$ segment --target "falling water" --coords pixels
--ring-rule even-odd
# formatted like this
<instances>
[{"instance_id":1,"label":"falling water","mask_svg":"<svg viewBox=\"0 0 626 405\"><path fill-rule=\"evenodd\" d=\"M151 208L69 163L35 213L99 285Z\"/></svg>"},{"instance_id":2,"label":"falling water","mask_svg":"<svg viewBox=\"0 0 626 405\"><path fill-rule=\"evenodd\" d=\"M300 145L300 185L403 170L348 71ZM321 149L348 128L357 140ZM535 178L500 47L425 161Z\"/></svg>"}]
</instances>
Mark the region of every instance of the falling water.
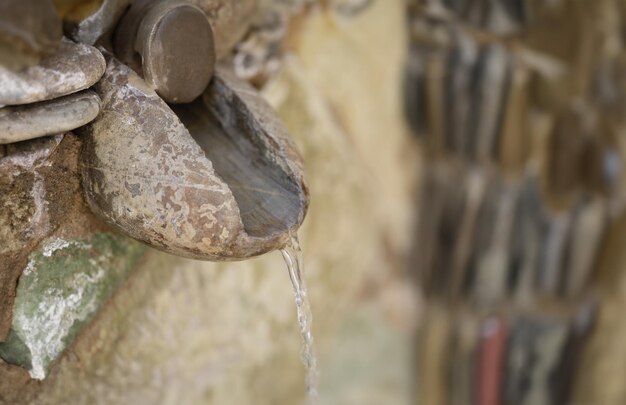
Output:
<instances>
[{"instance_id":1,"label":"falling water","mask_svg":"<svg viewBox=\"0 0 626 405\"><path fill-rule=\"evenodd\" d=\"M297 236L293 235L288 243L281 251L287 267L294 291L297 314L302 341L301 359L305 367L305 380L307 395L307 401L308 405L314 405L318 403L317 378L318 380L317 360L314 349L314 341L311 328L312 318L309 301L308 300L302 258L302 254Z\"/></svg>"}]
</instances>

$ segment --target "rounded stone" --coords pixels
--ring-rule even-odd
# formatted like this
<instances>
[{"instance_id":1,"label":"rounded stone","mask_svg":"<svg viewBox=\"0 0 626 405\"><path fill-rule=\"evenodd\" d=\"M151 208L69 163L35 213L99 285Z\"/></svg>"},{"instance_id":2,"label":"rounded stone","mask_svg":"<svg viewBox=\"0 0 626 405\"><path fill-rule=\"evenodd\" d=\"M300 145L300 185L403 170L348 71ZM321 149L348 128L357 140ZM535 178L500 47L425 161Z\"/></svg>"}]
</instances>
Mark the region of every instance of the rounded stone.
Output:
<instances>
[{"instance_id":1,"label":"rounded stone","mask_svg":"<svg viewBox=\"0 0 626 405\"><path fill-rule=\"evenodd\" d=\"M215 62L215 53L213 35L210 23L202 10L183 1L162 1L149 9L138 28L135 48L141 54L143 62L142 69L144 78L164 100L170 103L183 103L190 102L199 96L207 86L213 73Z\"/></svg>"},{"instance_id":2,"label":"rounded stone","mask_svg":"<svg viewBox=\"0 0 626 405\"><path fill-rule=\"evenodd\" d=\"M43 59L40 64L31 67L22 72L14 72L0 65L0 106L7 105L16 105L27 104L51 99L77 92L88 88L98 81L104 72L105 64L103 56L96 48L83 44L77 44L67 39L63 39L59 48L54 54Z\"/></svg>"},{"instance_id":3,"label":"rounded stone","mask_svg":"<svg viewBox=\"0 0 626 405\"><path fill-rule=\"evenodd\" d=\"M64 133L84 125L93 120L100 111L100 100L97 94L89 90L43 102L0 109L0 144L12 143L49 135Z\"/></svg>"}]
</instances>

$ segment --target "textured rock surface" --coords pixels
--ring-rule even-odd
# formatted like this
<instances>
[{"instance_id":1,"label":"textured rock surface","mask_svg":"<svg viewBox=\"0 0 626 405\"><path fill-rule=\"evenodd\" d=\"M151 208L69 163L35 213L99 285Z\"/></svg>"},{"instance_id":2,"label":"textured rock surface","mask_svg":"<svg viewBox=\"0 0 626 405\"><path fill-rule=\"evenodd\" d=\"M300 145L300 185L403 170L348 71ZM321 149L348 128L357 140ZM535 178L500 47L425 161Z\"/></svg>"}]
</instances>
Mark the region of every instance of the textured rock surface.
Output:
<instances>
[{"instance_id":1,"label":"textured rock surface","mask_svg":"<svg viewBox=\"0 0 626 405\"><path fill-rule=\"evenodd\" d=\"M83 184L87 198L94 211L128 235L147 242L155 247L179 254L217 254L219 249L229 245L243 225L238 220L239 213L230 190L215 174L211 163L173 112L144 81L130 69L112 58L108 63L105 75L95 88L102 98L102 114L82 131L85 141L82 152Z\"/></svg>"},{"instance_id":2,"label":"textured rock surface","mask_svg":"<svg viewBox=\"0 0 626 405\"><path fill-rule=\"evenodd\" d=\"M105 229L102 223L95 218L88 209L83 199L78 172L78 157L80 142L72 133L37 139L3 146L5 155L0 158L0 238L3 242L0 246L0 342L5 341L11 322L11 311L18 277L27 264L29 254L44 239L52 236L67 239L80 238Z\"/></svg>"},{"instance_id":3,"label":"textured rock surface","mask_svg":"<svg viewBox=\"0 0 626 405\"><path fill-rule=\"evenodd\" d=\"M12 107L5 107L0 109L0 144L13 143L48 135L61 134L84 125L93 120L100 111L100 99L94 92L87 90L81 92L38 103Z\"/></svg>"},{"instance_id":4,"label":"textured rock surface","mask_svg":"<svg viewBox=\"0 0 626 405\"><path fill-rule=\"evenodd\" d=\"M55 237L43 241L40 248L30 254L27 265L20 278L13 310L13 320L10 334L6 342L0 344L0 357L6 361L27 368L32 378L43 379L51 365L71 343L84 324L89 321L120 286L142 255L145 247L120 235L97 233L88 238L67 240Z\"/></svg>"},{"instance_id":5,"label":"textured rock surface","mask_svg":"<svg viewBox=\"0 0 626 405\"><path fill-rule=\"evenodd\" d=\"M278 110L303 153L312 196L309 213L300 233L306 263L315 334L321 365L321 397L324 404L361 404L406 403L410 384L406 370L408 313L404 297L410 296L398 282L401 256L408 244L413 207L410 199L415 156L403 124L400 89L403 55L404 1L379 1L352 20L343 21L318 10L301 22L292 44L293 52L280 75L265 88L265 95ZM193 404L297 404L304 397L303 370L298 358L299 340L291 285L278 252L248 261L233 263L207 263L181 259L151 250L146 261L91 325L84 329L76 342L43 382L29 380L27 371L0 363L0 402L21 403L37 395L40 404L178 403Z\"/></svg>"},{"instance_id":6,"label":"textured rock surface","mask_svg":"<svg viewBox=\"0 0 626 405\"><path fill-rule=\"evenodd\" d=\"M17 279L25 265L29 249L50 232L50 219L47 205L45 200L46 188L43 172L51 165L51 158L62 139L62 135L51 138L38 140L9 146L5 156L0 158L0 207L0 238L3 242L0 246L0 341L4 340L8 332L11 320L11 311Z\"/></svg>"},{"instance_id":7,"label":"textured rock surface","mask_svg":"<svg viewBox=\"0 0 626 405\"><path fill-rule=\"evenodd\" d=\"M88 45L74 43L64 38L56 53L43 59L40 64L31 67L22 72L13 72L0 65L0 105L13 105L24 104L47 100L79 91L92 86L103 74L105 67L104 59L98 50Z\"/></svg>"}]
</instances>

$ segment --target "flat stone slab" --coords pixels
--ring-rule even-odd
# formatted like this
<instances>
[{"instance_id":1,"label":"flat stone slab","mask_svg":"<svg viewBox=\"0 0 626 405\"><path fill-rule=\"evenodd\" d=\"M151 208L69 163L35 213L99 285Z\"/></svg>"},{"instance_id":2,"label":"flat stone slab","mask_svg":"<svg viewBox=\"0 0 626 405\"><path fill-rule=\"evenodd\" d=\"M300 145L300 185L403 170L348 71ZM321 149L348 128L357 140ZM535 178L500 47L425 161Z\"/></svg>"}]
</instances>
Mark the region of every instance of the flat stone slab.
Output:
<instances>
[{"instance_id":1,"label":"flat stone slab","mask_svg":"<svg viewBox=\"0 0 626 405\"><path fill-rule=\"evenodd\" d=\"M96 83L104 73L105 67L105 61L101 53L94 47L83 44L77 44L64 38L56 53L43 59L41 63L27 69L22 72L14 72L0 65L0 106L7 105L16 105L27 104L51 99L77 92L85 89Z\"/></svg>"},{"instance_id":2,"label":"flat stone slab","mask_svg":"<svg viewBox=\"0 0 626 405\"><path fill-rule=\"evenodd\" d=\"M92 121L100 113L100 98L94 91L86 90L81 92L38 103L19 106L7 107L0 109L0 144L12 143L54 134L60 134L75 129Z\"/></svg>"}]
</instances>

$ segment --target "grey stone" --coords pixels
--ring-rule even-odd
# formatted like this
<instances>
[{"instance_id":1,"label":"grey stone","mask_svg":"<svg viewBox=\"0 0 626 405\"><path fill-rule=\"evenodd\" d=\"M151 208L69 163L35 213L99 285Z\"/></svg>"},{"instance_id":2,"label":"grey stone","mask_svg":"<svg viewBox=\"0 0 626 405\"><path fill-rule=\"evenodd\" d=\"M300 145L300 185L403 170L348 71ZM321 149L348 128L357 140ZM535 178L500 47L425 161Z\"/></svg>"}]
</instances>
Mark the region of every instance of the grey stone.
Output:
<instances>
[{"instance_id":1,"label":"grey stone","mask_svg":"<svg viewBox=\"0 0 626 405\"><path fill-rule=\"evenodd\" d=\"M185 1L176 0L172 1L164 0L153 4L141 21L135 41L135 46L141 56L143 77L167 103L187 103L192 101L202 93L210 81L215 65L215 52L213 35L210 23L201 9Z\"/></svg>"},{"instance_id":2,"label":"grey stone","mask_svg":"<svg viewBox=\"0 0 626 405\"><path fill-rule=\"evenodd\" d=\"M164 100L170 103L182 103L191 102L201 94L207 86L213 73L216 58L213 31L207 17L201 9L187 1L182 0L164 1L139 0L134 2L120 23L115 36L115 52L121 61L132 68L146 80Z\"/></svg>"},{"instance_id":3,"label":"grey stone","mask_svg":"<svg viewBox=\"0 0 626 405\"><path fill-rule=\"evenodd\" d=\"M29 68L22 72L13 72L4 67L0 66L0 105L16 105L32 103L51 99L83 90L93 85L103 74L105 67L104 59L98 50L88 45L82 44L76 44L64 38L56 53L42 60L40 64Z\"/></svg>"},{"instance_id":4,"label":"grey stone","mask_svg":"<svg viewBox=\"0 0 626 405\"><path fill-rule=\"evenodd\" d=\"M0 144L12 143L44 136L63 133L84 125L93 120L98 114L100 110L100 100L97 94L89 90L43 102L19 106L0 108Z\"/></svg>"}]
</instances>

